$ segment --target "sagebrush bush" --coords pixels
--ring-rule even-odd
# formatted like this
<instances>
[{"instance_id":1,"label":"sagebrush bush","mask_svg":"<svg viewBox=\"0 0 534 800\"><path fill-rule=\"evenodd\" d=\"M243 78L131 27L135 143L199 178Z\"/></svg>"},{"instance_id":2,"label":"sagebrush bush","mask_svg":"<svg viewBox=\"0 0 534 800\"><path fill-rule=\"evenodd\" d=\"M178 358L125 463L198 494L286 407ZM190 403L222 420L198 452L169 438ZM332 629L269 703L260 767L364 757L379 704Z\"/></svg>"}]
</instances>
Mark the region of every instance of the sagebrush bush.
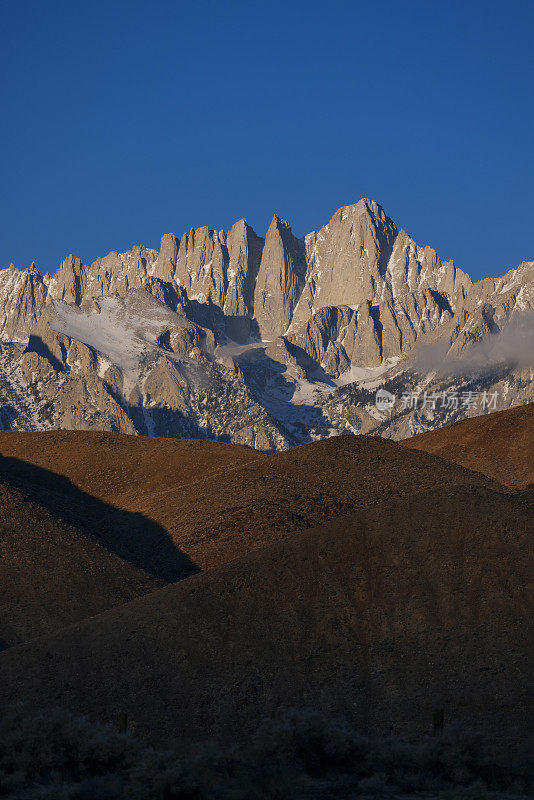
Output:
<instances>
[{"instance_id":1,"label":"sagebrush bush","mask_svg":"<svg viewBox=\"0 0 534 800\"><path fill-rule=\"evenodd\" d=\"M529 789L528 776L505 771L486 756L476 736L454 732L415 744L391 740L373 741L360 735L344 718L333 718L309 709L288 709L262 722L245 744L222 747L211 742L197 748L195 755L152 749L131 737L62 710L36 712L19 705L6 712L0 722L0 797L28 800L273 800L373 798L420 793L443 800L483 800L489 791L524 793Z\"/></svg>"}]
</instances>

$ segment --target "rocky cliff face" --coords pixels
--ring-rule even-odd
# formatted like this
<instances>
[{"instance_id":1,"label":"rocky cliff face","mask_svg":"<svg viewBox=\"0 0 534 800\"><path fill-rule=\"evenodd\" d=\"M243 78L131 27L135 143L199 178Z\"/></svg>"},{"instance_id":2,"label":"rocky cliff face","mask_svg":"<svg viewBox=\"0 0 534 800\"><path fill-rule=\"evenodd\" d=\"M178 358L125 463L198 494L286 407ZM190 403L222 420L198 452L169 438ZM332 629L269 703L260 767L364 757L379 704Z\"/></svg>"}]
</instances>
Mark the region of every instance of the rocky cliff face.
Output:
<instances>
[{"instance_id":1,"label":"rocky cliff face","mask_svg":"<svg viewBox=\"0 0 534 800\"><path fill-rule=\"evenodd\" d=\"M371 366L400 355L412 348L419 337L435 329L453 315L457 295L471 287L471 280L451 262L442 262L431 247L420 248L403 230L399 231L377 203L362 199L357 205L340 208L326 226L306 237L307 271L305 285L294 313L289 331L290 338L309 352L311 347L325 371L337 376L351 366ZM328 325L329 319L336 320L333 328Z\"/></svg>"},{"instance_id":2,"label":"rocky cliff face","mask_svg":"<svg viewBox=\"0 0 534 800\"><path fill-rule=\"evenodd\" d=\"M179 243L171 233L163 237L155 273L163 279L173 281L186 290L190 301L215 305L227 319L228 336L238 341L244 341L249 337L254 307L254 290L264 243L263 239L255 234L243 218L233 226L228 233L210 230L206 226L183 235Z\"/></svg>"},{"instance_id":3,"label":"rocky cliff face","mask_svg":"<svg viewBox=\"0 0 534 800\"><path fill-rule=\"evenodd\" d=\"M124 253L111 253L88 266L71 254L52 276L43 276L34 265L21 272L12 266L0 272L0 336L4 377L0 390L4 403L0 425L30 427L96 427L159 435L216 436L271 450L344 430L379 430L386 436L439 423L439 419L403 414L403 425L389 422L370 405L369 385L403 375L406 385L423 386L425 376L444 360L454 374L484 370L485 379L498 362L506 404L530 399L531 383L528 377L533 352L534 262L525 262L500 278L472 283L467 275L429 247L420 247L387 216L379 204L366 199L338 210L327 225L299 240L288 223L275 215L264 240L242 219L227 232L203 227L182 235L164 234L159 252L139 245ZM505 362L511 371L502 378Z\"/></svg>"},{"instance_id":4,"label":"rocky cliff face","mask_svg":"<svg viewBox=\"0 0 534 800\"><path fill-rule=\"evenodd\" d=\"M267 233L254 294L254 314L262 339L271 340L286 332L291 322L294 310L302 291L306 270L305 243L294 236L288 223L275 215Z\"/></svg>"},{"instance_id":5,"label":"rocky cliff face","mask_svg":"<svg viewBox=\"0 0 534 800\"><path fill-rule=\"evenodd\" d=\"M5 341L24 341L28 336L31 329L37 322L43 311L47 295L47 288L42 274L33 263L27 270L19 271L12 263L8 269L0 271L0 340Z\"/></svg>"},{"instance_id":6,"label":"rocky cliff face","mask_svg":"<svg viewBox=\"0 0 534 800\"><path fill-rule=\"evenodd\" d=\"M363 199L356 205L339 209L327 225L317 232L311 233L305 238L307 270L305 285L293 318L293 328L306 323L318 309L331 306L357 306L367 301L374 302L382 295L387 269L397 234L396 227L378 204Z\"/></svg>"},{"instance_id":7,"label":"rocky cliff face","mask_svg":"<svg viewBox=\"0 0 534 800\"><path fill-rule=\"evenodd\" d=\"M232 227L228 234L227 240L228 256L227 285L223 309L227 322L228 335L237 342L245 342L251 334L251 323L254 317L254 293L265 241L264 239L256 235L252 228L242 219Z\"/></svg>"},{"instance_id":8,"label":"rocky cliff face","mask_svg":"<svg viewBox=\"0 0 534 800\"><path fill-rule=\"evenodd\" d=\"M123 296L131 289L139 288L147 279L155 274L154 267L158 252L141 246L135 246L132 250L122 254L113 251L103 258L99 258L88 268L80 260L71 255L64 260L49 283L49 299L62 300L79 306L85 303L90 303L93 299L115 294Z\"/></svg>"}]
</instances>

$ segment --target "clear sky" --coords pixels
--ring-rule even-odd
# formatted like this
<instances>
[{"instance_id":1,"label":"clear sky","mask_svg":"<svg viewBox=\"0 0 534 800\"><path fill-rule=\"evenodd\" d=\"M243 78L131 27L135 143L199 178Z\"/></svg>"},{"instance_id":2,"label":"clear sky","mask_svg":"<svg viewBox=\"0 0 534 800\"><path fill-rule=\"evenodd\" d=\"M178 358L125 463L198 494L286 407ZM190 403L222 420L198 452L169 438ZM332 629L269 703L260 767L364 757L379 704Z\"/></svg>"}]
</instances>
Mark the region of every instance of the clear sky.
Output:
<instances>
[{"instance_id":1,"label":"clear sky","mask_svg":"<svg viewBox=\"0 0 534 800\"><path fill-rule=\"evenodd\" d=\"M381 203L389 215L421 244L430 244L476 278L500 273L523 260L534 260L534 1L431 0L236 2L201 0L18 1L0 0L0 266L26 266L33 260L44 270L53 270L70 251L88 263L111 250L122 251L137 243L158 247L161 233L205 225L226 229L244 215L257 232L264 235L274 211L290 221L297 236L324 225L338 207L367 196Z\"/></svg>"}]
</instances>

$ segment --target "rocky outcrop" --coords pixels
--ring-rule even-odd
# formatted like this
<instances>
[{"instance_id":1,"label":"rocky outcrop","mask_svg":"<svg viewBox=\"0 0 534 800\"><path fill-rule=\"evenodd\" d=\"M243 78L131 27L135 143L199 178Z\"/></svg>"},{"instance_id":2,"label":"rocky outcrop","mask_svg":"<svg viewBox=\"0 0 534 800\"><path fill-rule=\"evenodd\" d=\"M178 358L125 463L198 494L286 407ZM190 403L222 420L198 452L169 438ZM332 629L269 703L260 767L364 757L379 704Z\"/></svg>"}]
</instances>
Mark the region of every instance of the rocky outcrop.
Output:
<instances>
[{"instance_id":1,"label":"rocky outcrop","mask_svg":"<svg viewBox=\"0 0 534 800\"><path fill-rule=\"evenodd\" d=\"M216 346L215 337L211 330L194 324L185 319L182 324L176 326L162 331L157 338L157 344L163 348L171 351L178 355L186 355L191 358L199 359L204 355L213 355Z\"/></svg>"},{"instance_id":2,"label":"rocky outcrop","mask_svg":"<svg viewBox=\"0 0 534 800\"><path fill-rule=\"evenodd\" d=\"M236 341L243 342L247 340L251 332L251 320L254 315L254 293L264 245L264 239L256 235L252 228L242 219L231 228L227 236L228 261L226 294L223 309L224 313L227 318L227 334Z\"/></svg>"},{"instance_id":3,"label":"rocky outcrop","mask_svg":"<svg viewBox=\"0 0 534 800\"><path fill-rule=\"evenodd\" d=\"M351 306L375 299L385 281L385 276L397 233L396 227L378 204L367 200L361 200L357 205L340 208L327 225L317 232L310 233L305 239L307 267L305 286L292 320L292 330L305 323L321 307Z\"/></svg>"},{"instance_id":4,"label":"rocky outcrop","mask_svg":"<svg viewBox=\"0 0 534 800\"><path fill-rule=\"evenodd\" d=\"M143 246L134 246L132 250L125 253L110 252L107 256L98 259L92 263L87 275L87 282L84 296L85 300L116 294L124 296L129 289L141 287L148 277L154 275L154 266L158 253Z\"/></svg>"},{"instance_id":5,"label":"rocky outcrop","mask_svg":"<svg viewBox=\"0 0 534 800\"><path fill-rule=\"evenodd\" d=\"M145 404L148 409L166 409L186 415L188 408L189 385L175 365L164 357L149 374L146 379L143 386Z\"/></svg>"},{"instance_id":6,"label":"rocky outcrop","mask_svg":"<svg viewBox=\"0 0 534 800\"><path fill-rule=\"evenodd\" d=\"M456 299L466 295L472 285L470 279L451 262L442 262L431 247L420 248L403 230L399 231L377 203L364 199L355 205L341 208L323 229L306 237L307 274L304 288L294 312L288 334L291 339L302 346L314 357L319 356L321 365L334 375L351 365L374 365L378 362L397 356L411 348L419 337L433 330L453 316Z\"/></svg>"},{"instance_id":7,"label":"rocky outcrop","mask_svg":"<svg viewBox=\"0 0 534 800\"><path fill-rule=\"evenodd\" d=\"M287 367L292 375L297 378L305 379L315 371L317 364L303 349L297 346L286 338L282 336L278 338L265 349L265 356L274 362L278 363Z\"/></svg>"},{"instance_id":8,"label":"rocky outcrop","mask_svg":"<svg viewBox=\"0 0 534 800\"><path fill-rule=\"evenodd\" d=\"M183 286L186 290L190 300L202 303L211 303L222 308L226 292L228 255L226 244L226 235L224 231L214 231L205 226L182 236L177 253L174 279L178 285Z\"/></svg>"},{"instance_id":9,"label":"rocky outcrop","mask_svg":"<svg viewBox=\"0 0 534 800\"><path fill-rule=\"evenodd\" d=\"M154 267L154 275L167 282L172 282L174 281L179 243L173 233L163 234L161 239L160 248Z\"/></svg>"},{"instance_id":10,"label":"rocky outcrop","mask_svg":"<svg viewBox=\"0 0 534 800\"><path fill-rule=\"evenodd\" d=\"M180 436L198 438L218 438L268 451L286 448L292 442L252 395L245 383L241 371L228 364L206 361L203 366L203 380L199 383L197 376L179 363L163 358L150 373L144 383L142 403L149 418L150 434L158 436Z\"/></svg>"},{"instance_id":11,"label":"rocky outcrop","mask_svg":"<svg viewBox=\"0 0 534 800\"><path fill-rule=\"evenodd\" d=\"M79 259L70 254L67 258L62 261L57 271L50 281L48 288L50 298L60 300L70 304L81 305L86 294L87 282L87 273L88 269Z\"/></svg>"},{"instance_id":12,"label":"rocky outcrop","mask_svg":"<svg viewBox=\"0 0 534 800\"><path fill-rule=\"evenodd\" d=\"M226 318L227 334L237 341L245 341L250 334L254 305L254 289L260 263L264 240L256 234L243 218L233 226L227 234L223 231L216 231L203 227L183 235L179 243L173 234L166 234L162 237L160 252L154 268L154 275L166 281L172 281L179 287L183 288L192 302L212 304L220 309Z\"/></svg>"},{"instance_id":13,"label":"rocky outcrop","mask_svg":"<svg viewBox=\"0 0 534 800\"><path fill-rule=\"evenodd\" d=\"M88 430L107 430L135 434L137 431L119 398L122 377L117 367L110 367L102 379L99 374L102 360L95 350L82 343L63 334L53 331L42 318L28 339L28 344L18 363L18 368L27 395L33 396L38 428L58 428Z\"/></svg>"},{"instance_id":14,"label":"rocky outcrop","mask_svg":"<svg viewBox=\"0 0 534 800\"><path fill-rule=\"evenodd\" d=\"M158 255L156 251L140 246L136 246L124 253L111 252L107 256L99 258L88 268L79 259L70 254L61 264L49 283L49 298L80 306L89 303L95 298L116 294L123 296L131 289L141 287L154 273L154 264Z\"/></svg>"},{"instance_id":15,"label":"rocky outcrop","mask_svg":"<svg viewBox=\"0 0 534 800\"><path fill-rule=\"evenodd\" d=\"M482 280L472 285L471 290L456 301L456 312L450 326L443 333L448 336L450 348L449 352L452 357L461 357L469 349L489 336L501 333L513 317L534 311L534 262L522 262L518 268L510 270L501 278Z\"/></svg>"},{"instance_id":16,"label":"rocky outcrop","mask_svg":"<svg viewBox=\"0 0 534 800\"><path fill-rule=\"evenodd\" d=\"M156 277L148 277L143 284L143 289L149 293L163 304L174 311L179 311L186 314L190 311L190 304L187 295L187 293L183 287L177 286L173 282L168 282Z\"/></svg>"},{"instance_id":17,"label":"rocky outcrop","mask_svg":"<svg viewBox=\"0 0 534 800\"><path fill-rule=\"evenodd\" d=\"M28 269L21 271L15 268L12 263L8 269L0 271L0 339L4 341L26 341L29 332L39 319L45 306L47 294L47 288L42 275L33 262Z\"/></svg>"},{"instance_id":18,"label":"rocky outcrop","mask_svg":"<svg viewBox=\"0 0 534 800\"><path fill-rule=\"evenodd\" d=\"M291 322L293 313L301 293L306 272L306 258L304 242L294 236L288 223L275 215L267 233L256 283L254 298L254 315L262 339L271 340L285 333Z\"/></svg>"}]
</instances>

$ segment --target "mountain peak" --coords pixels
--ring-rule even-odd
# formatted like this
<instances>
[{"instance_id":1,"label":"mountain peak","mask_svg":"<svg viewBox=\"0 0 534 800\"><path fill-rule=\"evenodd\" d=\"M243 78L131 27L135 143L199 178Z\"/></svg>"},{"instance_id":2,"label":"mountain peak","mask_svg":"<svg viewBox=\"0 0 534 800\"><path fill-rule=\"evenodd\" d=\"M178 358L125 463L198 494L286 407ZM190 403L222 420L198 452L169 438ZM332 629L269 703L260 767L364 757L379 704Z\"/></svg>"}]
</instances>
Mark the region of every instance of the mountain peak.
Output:
<instances>
[{"instance_id":1,"label":"mountain peak","mask_svg":"<svg viewBox=\"0 0 534 800\"><path fill-rule=\"evenodd\" d=\"M389 219L381 205L375 201L368 198L362 198L356 203L343 206L338 209L333 216L331 221L338 219L344 220L348 218L355 218L365 216L384 221Z\"/></svg>"},{"instance_id":2,"label":"mountain peak","mask_svg":"<svg viewBox=\"0 0 534 800\"><path fill-rule=\"evenodd\" d=\"M199 326L198 337L208 337L233 354L236 343L246 366L253 339L254 364L260 364L262 396L267 398L264 411L247 395L255 414L274 413L281 406L293 421L299 413L291 404L291 377L313 382L319 374L350 381L350 370L388 370L388 365L410 359L409 353L426 342L444 342L460 354L494 329L494 317L501 329L513 311L534 309L534 268L526 265L500 279L474 285L451 261L443 263L432 247L421 247L392 221L378 202L364 196L356 203L339 207L328 224L302 238L295 236L288 221L274 213L265 238L258 236L242 217L226 232L203 226L178 239L172 233L162 236L159 252L141 245L121 254L114 250L88 267L72 254L64 258L54 276L43 277L34 264L21 272L13 267L0 272L0 340L20 343L42 335L44 321L60 321L52 330L69 337L73 344L51 338L48 344L52 362L33 346L22 356L19 349L0 348L0 359L20 359L26 382L57 409L52 418L54 426L103 425L112 418L119 430L180 435L185 429L165 411L152 412L154 399L144 386L150 371L164 357L176 360L173 377L191 372L192 382L180 399L189 416L196 414L200 433L208 435L199 387L213 380L220 390L209 424L219 432L218 403L232 380L240 404L256 366L222 375L204 352L188 346L184 362L168 344L189 323ZM288 437L258 417L259 438L253 427L235 439L257 447L261 441L277 447ZM318 431L343 428L342 422L318 420ZM28 392L22 386L19 403L30 414L41 414L28 405ZM132 329L122 312L143 307ZM269 354L256 340L278 342L282 336L285 340ZM298 419L287 436L306 437ZM179 400L160 393L162 409ZM72 313L65 328L59 316L70 306ZM125 353L130 353L132 366L122 375ZM139 300L139 291L154 299L154 304ZM68 374L68 390L62 388L61 380ZM130 417L124 410L128 404L135 406ZM85 353L82 346L93 347L93 355ZM50 425L43 415L38 424ZM90 339L96 331L98 346Z\"/></svg>"},{"instance_id":3,"label":"mountain peak","mask_svg":"<svg viewBox=\"0 0 534 800\"><path fill-rule=\"evenodd\" d=\"M283 228L287 230L291 231L291 227L288 221L282 218L278 214L274 213L272 221L269 227L269 231L272 228L279 229Z\"/></svg>"}]
</instances>

